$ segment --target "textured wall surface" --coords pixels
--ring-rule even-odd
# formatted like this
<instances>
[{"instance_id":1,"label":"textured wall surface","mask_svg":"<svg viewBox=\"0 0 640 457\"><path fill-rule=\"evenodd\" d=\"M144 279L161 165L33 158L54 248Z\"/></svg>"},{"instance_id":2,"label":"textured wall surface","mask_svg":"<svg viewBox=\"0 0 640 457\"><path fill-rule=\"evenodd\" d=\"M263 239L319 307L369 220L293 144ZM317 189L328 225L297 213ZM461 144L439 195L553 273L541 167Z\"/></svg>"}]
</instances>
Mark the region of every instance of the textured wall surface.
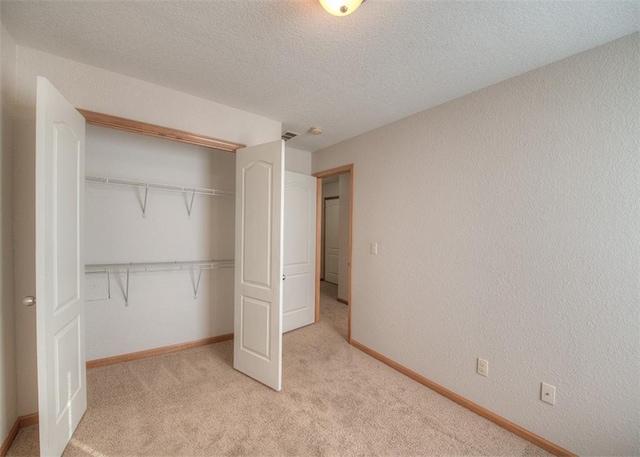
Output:
<instances>
[{"instance_id":1,"label":"textured wall surface","mask_svg":"<svg viewBox=\"0 0 640 457\"><path fill-rule=\"evenodd\" d=\"M24 47L17 46L17 116L15 130L14 176L21 177L14 182L15 274L15 293L18 298L35 293L35 175L35 100L36 76L40 75L48 78L75 106L128 118L199 133L252 145L280 139L281 124L275 121L145 82ZM35 320L35 310L18 306L16 314L18 393L18 411L21 416L37 411L37 394Z\"/></svg>"},{"instance_id":2,"label":"textured wall surface","mask_svg":"<svg viewBox=\"0 0 640 457\"><path fill-rule=\"evenodd\" d=\"M355 162L353 324L354 339L490 410L576 453L590 455L640 455L640 323L640 175L639 130L640 45L637 33L417 114L314 154L313 171ZM553 407L539 400L541 380L557 386L557 403ZM489 378L475 374L476 356L490 360ZM369 242L379 242L378 256L369 255Z\"/></svg>"},{"instance_id":3,"label":"textured wall surface","mask_svg":"<svg viewBox=\"0 0 640 457\"><path fill-rule=\"evenodd\" d=\"M14 318L13 269L13 219L12 215L13 151L12 111L15 99L15 44L3 26L0 30L0 190L0 251L1 255L0 266L0 444L4 441L17 416L16 352Z\"/></svg>"},{"instance_id":4,"label":"textured wall surface","mask_svg":"<svg viewBox=\"0 0 640 457\"><path fill-rule=\"evenodd\" d=\"M290 147L286 144L285 151L285 169L291 171L307 175L311 175L311 166L312 160L310 152Z\"/></svg>"},{"instance_id":5,"label":"textured wall surface","mask_svg":"<svg viewBox=\"0 0 640 457\"><path fill-rule=\"evenodd\" d=\"M77 107L197 133L246 144L250 146L279 139L281 132L280 122L217 103L116 73L111 72L18 45L18 69L20 77L18 88L19 106L25 116L31 114L30 109L35 103L35 84L32 80L35 75L44 76Z\"/></svg>"},{"instance_id":6,"label":"textured wall surface","mask_svg":"<svg viewBox=\"0 0 640 457\"><path fill-rule=\"evenodd\" d=\"M323 183L323 198L332 197L338 197L340 196L339 187L339 182L337 181L333 181L335 182Z\"/></svg>"}]
</instances>

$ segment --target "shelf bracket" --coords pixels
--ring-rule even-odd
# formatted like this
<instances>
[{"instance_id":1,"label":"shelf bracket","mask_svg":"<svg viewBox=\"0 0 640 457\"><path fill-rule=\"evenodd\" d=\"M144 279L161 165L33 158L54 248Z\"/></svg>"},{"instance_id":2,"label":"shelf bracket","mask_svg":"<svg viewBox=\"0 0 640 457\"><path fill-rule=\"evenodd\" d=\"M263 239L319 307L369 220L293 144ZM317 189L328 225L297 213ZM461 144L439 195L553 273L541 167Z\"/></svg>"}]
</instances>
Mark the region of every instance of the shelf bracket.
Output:
<instances>
[{"instance_id":1,"label":"shelf bracket","mask_svg":"<svg viewBox=\"0 0 640 457\"><path fill-rule=\"evenodd\" d=\"M192 210L194 202L195 194L196 194L195 189L192 193L191 199L190 202L187 207L188 219L191 219Z\"/></svg>"},{"instance_id":2,"label":"shelf bracket","mask_svg":"<svg viewBox=\"0 0 640 457\"><path fill-rule=\"evenodd\" d=\"M198 295L198 292L201 279L202 272L202 268L200 268L198 273L198 277L194 287L194 300L197 299Z\"/></svg>"},{"instance_id":3,"label":"shelf bracket","mask_svg":"<svg viewBox=\"0 0 640 457\"><path fill-rule=\"evenodd\" d=\"M143 201L142 212L142 216L143 218L146 217L147 202L148 196L148 192L149 188L148 183L145 188L144 203Z\"/></svg>"},{"instance_id":4,"label":"shelf bracket","mask_svg":"<svg viewBox=\"0 0 640 457\"><path fill-rule=\"evenodd\" d=\"M106 271L107 279L107 284L108 298L110 301L111 297L111 288L110 273L107 269Z\"/></svg>"},{"instance_id":5,"label":"shelf bracket","mask_svg":"<svg viewBox=\"0 0 640 457\"><path fill-rule=\"evenodd\" d=\"M128 306L129 304L129 289L130 275L130 271L127 267L126 274L126 285L124 293L124 296L125 306Z\"/></svg>"}]
</instances>

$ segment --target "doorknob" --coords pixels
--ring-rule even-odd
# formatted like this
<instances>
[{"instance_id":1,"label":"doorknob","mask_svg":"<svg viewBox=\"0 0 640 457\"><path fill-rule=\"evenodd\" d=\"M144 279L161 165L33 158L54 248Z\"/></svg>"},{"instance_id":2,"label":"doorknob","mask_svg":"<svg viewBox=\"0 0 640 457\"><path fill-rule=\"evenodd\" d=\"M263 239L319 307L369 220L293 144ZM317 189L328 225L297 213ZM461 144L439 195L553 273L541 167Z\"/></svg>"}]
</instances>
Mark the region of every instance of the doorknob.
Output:
<instances>
[{"instance_id":1,"label":"doorknob","mask_svg":"<svg viewBox=\"0 0 640 457\"><path fill-rule=\"evenodd\" d=\"M26 296L22 301L23 305L30 307L36 304L36 298L32 296Z\"/></svg>"}]
</instances>

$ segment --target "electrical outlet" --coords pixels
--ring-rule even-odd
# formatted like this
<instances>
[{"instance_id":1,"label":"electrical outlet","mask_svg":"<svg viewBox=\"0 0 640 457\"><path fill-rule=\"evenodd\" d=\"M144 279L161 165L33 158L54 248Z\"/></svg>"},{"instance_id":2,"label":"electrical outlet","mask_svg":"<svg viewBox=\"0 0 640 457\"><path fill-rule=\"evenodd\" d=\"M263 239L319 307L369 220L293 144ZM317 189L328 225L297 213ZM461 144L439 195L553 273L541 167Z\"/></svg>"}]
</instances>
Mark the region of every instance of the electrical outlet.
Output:
<instances>
[{"instance_id":1,"label":"electrical outlet","mask_svg":"<svg viewBox=\"0 0 640 457\"><path fill-rule=\"evenodd\" d=\"M541 401L548 403L555 406L555 401L556 387L552 385L543 382L541 385L541 392L540 397Z\"/></svg>"},{"instance_id":2,"label":"electrical outlet","mask_svg":"<svg viewBox=\"0 0 640 457\"><path fill-rule=\"evenodd\" d=\"M378 253L378 244L374 242L370 244L370 251L371 255L377 255Z\"/></svg>"},{"instance_id":3,"label":"electrical outlet","mask_svg":"<svg viewBox=\"0 0 640 457\"><path fill-rule=\"evenodd\" d=\"M483 376L488 377L488 361L484 359L478 358L477 361L477 373Z\"/></svg>"}]
</instances>

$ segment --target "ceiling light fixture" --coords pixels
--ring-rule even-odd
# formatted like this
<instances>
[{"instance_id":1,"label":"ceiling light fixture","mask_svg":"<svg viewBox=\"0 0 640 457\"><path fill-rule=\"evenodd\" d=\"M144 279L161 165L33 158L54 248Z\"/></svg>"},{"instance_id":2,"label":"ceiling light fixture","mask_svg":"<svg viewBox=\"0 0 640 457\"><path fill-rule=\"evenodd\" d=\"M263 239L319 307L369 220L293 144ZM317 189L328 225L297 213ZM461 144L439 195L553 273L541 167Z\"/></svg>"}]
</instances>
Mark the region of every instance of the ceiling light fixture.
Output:
<instances>
[{"instance_id":1,"label":"ceiling light fixture","mask_svg":"<svg viewBox=\"0 0 640 457\"><path fill-rule=\"evenodd\" d=\"M356 10L365 0L319 0L324 9L329 13L335 16L340 16L338 17L346 16L350 14Z\"/></svg>"}]
</instances>

